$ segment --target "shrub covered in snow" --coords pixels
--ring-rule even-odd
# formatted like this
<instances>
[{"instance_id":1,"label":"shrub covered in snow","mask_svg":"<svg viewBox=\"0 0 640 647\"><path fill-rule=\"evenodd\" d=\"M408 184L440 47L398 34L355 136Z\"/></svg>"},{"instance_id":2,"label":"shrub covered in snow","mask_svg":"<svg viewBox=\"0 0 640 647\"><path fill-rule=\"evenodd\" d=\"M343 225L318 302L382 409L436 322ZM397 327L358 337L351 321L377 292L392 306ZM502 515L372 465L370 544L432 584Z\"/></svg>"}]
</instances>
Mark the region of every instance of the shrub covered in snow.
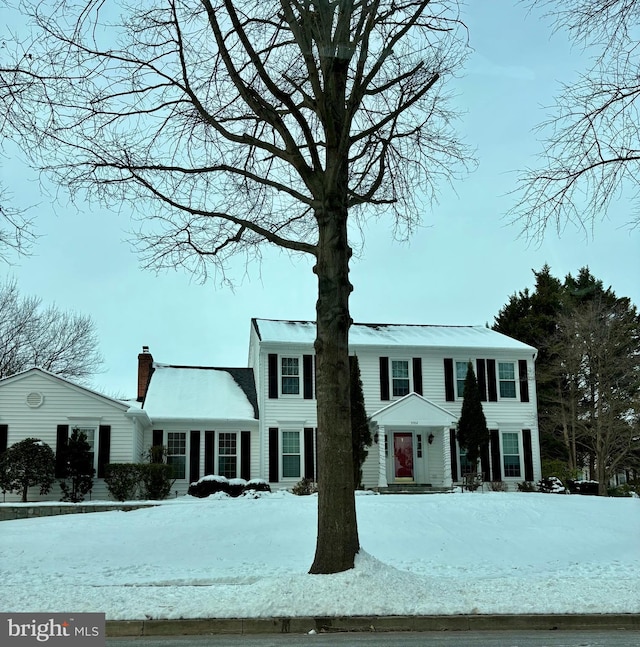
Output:
<instances>
[{"instance_id":1,"label":"shrub covered in snow","mask_svg":"<svg viewBox=\"0 0 640 647\"><path fill-rule=\"evenodd\" d=\"M226 477L218 475L206 475L197 481L190 484L188 491L189 495L200 498L204 498L213 494L222 493L233 497L237 497L245 494L259 492L271 492L268 482L261 479L255 479L248 481L240 478L228 479Z\"/></svg>"},{"instance_id":2,"label":"shrub covered in snow","mask_svg":"<svg viewBox=\"0 0 640 647\"><path fill-rule=\"evenodd\" d=\"M317 487L316 483L312 480L308 478L303 478L297 483L292 487L291 492L295 495L301 496L313 494L317 492Z\"/></svg>"},{"instance_id":3,"label":"shrub covered in snow","mask_svg":"<svg viewBox=\"0 0 640 647\"><path fill-rule=\"evenodd\" d=\"M562 482L558 477L554 476L549 476L542 479L537 483L537 487L539 491L543 493L547 493L566 494L567 490Z\"/></svg>"},{"instance_id":4,"label":"shrub covered in snow","mask_svg":"<svg viewBox=\"0 0 640 647\"><path fill-rule=\"evenodd\" d=\"M598 481L588 480L568 480L567 483L570 493L574 494L593 495L598 495L599 485Z\"/></svg>"},{"instance_id":5,"label":"shrub covered in snow","mask_svg":"<svg viewBox=\"0 0 640 647\"><path fill-rule=\"evenodd\" d=\"M524 481L522 482L517 484L517 488L519 492L536 492L537 490L536 485L533 483L528 481Z\"/></svg>"}]
</instances>

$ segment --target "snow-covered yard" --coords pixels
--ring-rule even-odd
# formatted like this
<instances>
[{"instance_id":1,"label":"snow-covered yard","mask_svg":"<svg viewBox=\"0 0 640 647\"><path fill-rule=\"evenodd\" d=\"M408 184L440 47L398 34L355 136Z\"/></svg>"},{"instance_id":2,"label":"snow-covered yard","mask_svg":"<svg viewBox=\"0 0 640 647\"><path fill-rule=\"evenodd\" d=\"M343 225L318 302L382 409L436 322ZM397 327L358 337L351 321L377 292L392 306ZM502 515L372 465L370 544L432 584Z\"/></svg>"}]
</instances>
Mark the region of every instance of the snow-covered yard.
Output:
<instances>
[{"instance_id":1,"label":"snow-covered yard","mask_svg":"<svg viewBox=\"0 0 640 647\"><path fill-rule=\"evenodd\" d=\"M432 495L357 496L359 529L362 548L354 570L331 576L307 575L315 549L316 499L279 492L257 498L178 498L153 508L0 522L0 608L5 612L105 612L108 619L448 614L493 613L640 613L640 500L519 493L475 493Z\"/></svg>"}]
</instances>

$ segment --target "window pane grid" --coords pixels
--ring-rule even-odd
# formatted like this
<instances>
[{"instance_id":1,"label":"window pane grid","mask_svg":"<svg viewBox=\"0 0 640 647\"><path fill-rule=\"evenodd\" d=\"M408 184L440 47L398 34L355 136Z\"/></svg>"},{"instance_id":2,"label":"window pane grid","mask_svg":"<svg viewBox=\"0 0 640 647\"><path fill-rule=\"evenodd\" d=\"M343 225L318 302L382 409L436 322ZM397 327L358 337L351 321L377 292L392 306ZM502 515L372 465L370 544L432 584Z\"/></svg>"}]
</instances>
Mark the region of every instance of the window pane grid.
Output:
<instances>
[{"instance_id":1,"label":"window pane grid","mask_svg":"<svg viewBox=\"0 0 640 647\"><path fill-rule=\"evenodd\" d=\"M231 455L235 456L237 452L236 435L235 433L220 433L219 438L219 455Z\"/></svg>"},{"instance_id":2,"label":"window pane grid","mask_svg":"<svg viewBox=\"0 0 640 647\"><path fill-rule=\"evenodd\" d=\"M501 363L498 364L498 372L500 397L505 398L516 398L515 371L515 365L512 363Z\"/></svg>"},{"instance_id":3,"label":"window pane grid","mask_svg":"<svg viewBox=\"0 0 640 647\"><path fill-rule=\"evenodd\" d=\"M503 461L504 467L504 477L520 477L521 475L518 435L517 433L503 433L502 436Z\"/></svg>"},{"instance_id":4,"label":"window pane grid","mask_svg":"<svg viewBox=\"0 0 640 647\"><path fill-rule=\"evenodd\" d=\"M392 388L393 396L403 396L408 394L410 390L409 371L409 362L405 360L392 360Z\"/></svg>"},{"instance_id":5,"label":"window pane grid","mask_svg":"<svg viewBox=\"0 0 640 647\"><path fill-rule=\"evenodd\" d=\"M300 393L299 380L299 358L295 357L281 357L281 388L283 394L291 394L296 395Z\"/></svg>"}]
</instances>

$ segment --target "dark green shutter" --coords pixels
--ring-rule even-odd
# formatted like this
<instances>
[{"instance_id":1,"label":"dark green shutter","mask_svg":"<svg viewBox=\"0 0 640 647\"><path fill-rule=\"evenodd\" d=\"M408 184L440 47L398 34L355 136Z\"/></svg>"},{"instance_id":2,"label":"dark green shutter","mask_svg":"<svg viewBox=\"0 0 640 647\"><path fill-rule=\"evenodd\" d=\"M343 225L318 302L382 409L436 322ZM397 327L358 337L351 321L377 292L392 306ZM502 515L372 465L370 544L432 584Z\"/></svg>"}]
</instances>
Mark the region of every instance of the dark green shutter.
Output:
<instances>
[{"instance_id":1,"label":"dark green shutter","mask_svg":"<svg viewBox=\"0 0 640 647\"><path fill-rule=\"evenodd\" d=\"M198 481L200 477L200 430L191 430L190 435L189 466L189 481L194 482Z\"/></svg>"},{"instance_id":2,"label":"dark green shutter","mask_svg":"<svg viewBox=\"0 0 640 647\"><path fill-rule=\"evenodd\" d=\"M412 362L413 368L413 391L421 396L423 393L422 370L422 361L419 357L417 358L413 358Z\"/></svg>"},{"instance_id":3,"label":"dark green shutter","mask_svg":"<svg viewBox=\"0 0 640 647\"><path fill-rule=\"evenodd\" d=\"M304 428L304 477L315 481L314 464L314 428Z\"/></svg>"},{"instance_id":4,"label":"dark green shutter","mask_svg":"<svg viewBox=\"0 0 640 647\"><path fill-rule=\"evenodd\" d=\"M534 481L533 459L532 446L531 430L527 429L522 429L524 463L524 471L525 481Z\"/></svg>"},{"instance_id":5,"label":"dark green shutter","mask_svg":"<svg viewBox=\"0 0 640 647\"><path fill-rule=\"evenodd\" d=\"M389 357L379 357L380 388L381 400L386 401L390 399L389 382Z\"/></svg>"},{"instance_id":6,"label":"dark green shutter","mask_svg":"<svg viewBox=\"0 0 640 647\"><path fill-rule=\"evenodd\" d=\"M444 370L445 392L445 401L455 401L454 379L453 364L453 358L444 358Z\"/></svg>"},{"instance_id":7,"label":"dark green shutter","mask_svg":"<svg viewBox=\"0 0 640 647\"><path fill-rule=\"evenodd\" d=\"M502 481L502 473L499 438L499 430L490 430L490 448L492 472L492 481Z\"/></svg>"},{"instance_id":8,"label":"dark green shutter","mask_svg":"<svg viewBox=\"0 0 640 647\"><path fill-rule=\"evenodd\" d=\"M242 431L241 434L240 450L241 448L240 465L240 477L248 481L251 477L251 448L250 444L251 438L251 431Z\"/></svg>"},{"instance_id":9,"label":"dark green shutter","mask_svg":"<svg viewBox=\"0 0 640 647\"><path fill-rule=\"evenodd\" d=\"M278 358L277 354L268 354L268 397L271 399L278 399Z\"/></svg>"},{"instance_id":10,"label":"dark green shutter","mask_svg":"<svg viewBox=\"0 0 640 647\"><path fill-rule=\"evenodd\" d=\"M55 466L55 478L65 478L67 470L66 467L66 450L68 445L69 429L69 425L58 425L57 428L56 443Z\"/></svg>"},{"instance_id":11,"label":"dark green shutter","mask_svg":"<svg viewBox=\"0 0 640 647\"><path fill-rule=\"evenodd\" d=\"M476 359L476 367L477 381L480 394L480 399L483 403L487 401L487 386L486 365L486 361L483 359Z\"/></svg>"},{"instance_id":12,"label":"dark green shutter","mask_svg":"<svg viewBox=\"0 0 640 647\"><path fill-rule=\"evenodd\" d=\"M269 469L269 481L275 483L279 481L279 471L278 467L279 463L279 432L278 428L269 428L269 437L268 441L269 451L269 457L268 461Z\"/></svg>"},{"instance_id":13,"label":"dark green shutter","mask_svg":"<svg viewBox=\"0 0 640 647\"><path fill-rule=\"evenodd\" d=\"M490 477L490 451L488 443L487 445L483 446L481 452L481 469L483 477L483 480L491 480Z\"/></svg>"},{"instance_id":14,"label":"dark green shutter","mask_svg":"<svg viewBox=\"0 0 640 647\"><path fill-rule=\"evenodd\" d=\"M451 467L452 481L454 482L458 481L458 468L457 464L458 460L457 444L456 439L456 429L450 429L449 439L450 447L450 461Z\"/></svg>"},{"instance_id":15,"label":"dark green shutter","mask_svg":"<svg viewBox=\"0 0 640 647\"><path fill-rule=\"evenodd\" d=\"M161 446L164 444L163 441L163 430L154 429L152 433L152 444L154 447L157 446Z\"/></svg>"},{"instance_id":16,"label":"dark green shutter","mask_svg":"<svg viewBox=\"0 0 640 647\"><path fill-rule=\"evenodd\" d=\"M98 450L98 461L97 478L105 478L106 466L110 461L111 427L108 425L99 425Z\"/></svg>"},{"instance_id":17,"label":"dark green shutter","mask_svg":"<svg viewBox=\"0 0 640 647\"><path fill-rule=\"evenodd\" d=\"M0 424L0 455L4 453L7 449L8 445L8 425L4 424Z\"/></svg>"},{"instance_id":18,"label":"dark green shutter","mask_svg":"<svg viewBox=\"0 0 640 647\"><path fill-rule=\"evenodd\" d=\"M313 399L313 355L303 355L303 399Z\"/></svg>"},{"instance_id":19,"label":"dark green shutter","mask_svg":"<svg viewBox=\"0 0 640 647\"><path fill-rule=\"evenodd\" d=\"M518 360L519 372L520 396L521 402L529 402L528 370L527 369L527 360Z\"/></svg>"},{"instance_id":20,"label":"dark green shutter","mask_svg":"<svg viewBox=\"0 0 640 647\"><path fill-rule=\"evenodd\" d=\"M498 400L497 395L496 368L496 361L493 359L486 360L487 368L487 376L488 398L489 402L495 402Z\"/></svg>"},{"instance_id":21,"label":"dark green shutter","mask_svg":"<svg viewBox=\"0 0 640 647\"><path fill-rule=\"evenodd\" d=\"M205 431L204 458L204 475L212 475L216 474L215 463L215 431L211 430Z\"/></svg>"}]
</instances>

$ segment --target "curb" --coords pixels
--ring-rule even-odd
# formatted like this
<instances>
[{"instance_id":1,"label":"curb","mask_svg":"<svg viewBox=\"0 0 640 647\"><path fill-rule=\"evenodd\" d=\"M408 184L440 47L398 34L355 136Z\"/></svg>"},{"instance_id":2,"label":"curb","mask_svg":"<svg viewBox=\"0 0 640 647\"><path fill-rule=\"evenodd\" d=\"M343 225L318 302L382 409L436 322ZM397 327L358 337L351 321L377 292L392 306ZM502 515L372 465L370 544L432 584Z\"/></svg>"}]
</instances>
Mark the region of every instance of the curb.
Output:
<instances>
[{"instance_id":1,"label":"curb","mask_svg":"<svg viewBox=\"0 0 640 647\"><path fill-rule=\"evenodd\" d=\"M313 631L325 633L332 632L414 632L528 630L640 630L640 614L532 614L528 615L467 615L445 616L361 616L339 617L247 618L152 620L130 620L126 621L110 620L106 622L106 637L174 636L184 635L239 634L271 634L286 633L305 634Z\"/></svg>"}]
</instances>

